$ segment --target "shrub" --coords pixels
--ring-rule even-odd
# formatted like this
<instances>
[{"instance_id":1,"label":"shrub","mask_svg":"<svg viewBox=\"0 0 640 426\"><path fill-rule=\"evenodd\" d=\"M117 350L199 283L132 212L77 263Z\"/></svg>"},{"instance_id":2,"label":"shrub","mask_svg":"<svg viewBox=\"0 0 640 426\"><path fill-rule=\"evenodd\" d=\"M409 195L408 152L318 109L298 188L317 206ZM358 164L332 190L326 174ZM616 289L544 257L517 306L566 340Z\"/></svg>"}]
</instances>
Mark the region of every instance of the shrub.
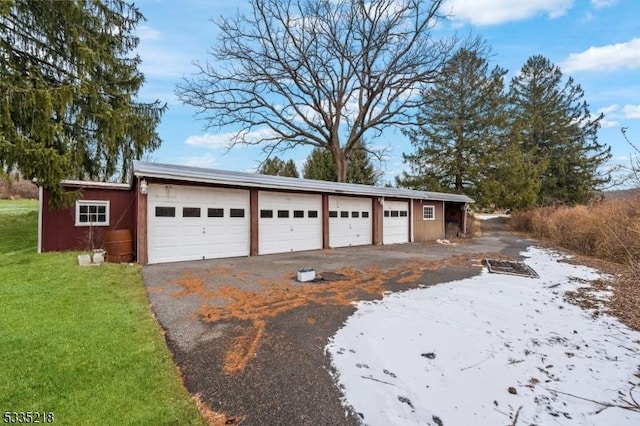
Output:
<instances>
[{"instance_id":1,"label":"shrub","mask_svg":"<svg viewBox=\"0 0 640 426\"><path fill-rule=\"evenodd\" d=\"M0 199L38 199L38 187L30 181L25 179L0 175Z\"/></svg>"},{"instance_id":2,"label":"shrub","mask_svg":"<svg viewBox=\"0 0 640 426\"><path fill-rule=\"evenodd\" d=\"M556 245L579 253L633 266L640 269L640 195L628 198L606 201L587 206L563 207L544 207L513 213L510 222L510 227L514 230L526 232L537 238L545 239Z\"/></svg>"}]
</instances>

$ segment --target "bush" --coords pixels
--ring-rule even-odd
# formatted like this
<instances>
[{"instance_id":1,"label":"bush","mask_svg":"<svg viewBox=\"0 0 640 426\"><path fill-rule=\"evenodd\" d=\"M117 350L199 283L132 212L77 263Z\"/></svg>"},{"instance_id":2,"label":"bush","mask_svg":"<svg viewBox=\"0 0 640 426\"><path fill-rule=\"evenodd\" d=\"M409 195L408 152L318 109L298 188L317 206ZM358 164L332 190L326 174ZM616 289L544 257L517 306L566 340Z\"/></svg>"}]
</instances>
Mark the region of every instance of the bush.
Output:
<instances>
[{"instance_id":1,"label":"bush","mask_svg":"<svg viewBox=\"0 0 640 426\"><path fill-rule=\"evenodd\" d=\"M481 232L481 226L478 219L472 214L471 213L467 213L466 220L466 234L470 236L479 236Z\"/></svg>"},{"instance_id":2,"label":"bush","mask_svg":"<svg viewBox=\"0 0 640 426\"><path fill-rule=\"evenodd\" d=\"M585 255L592 256L640 268L640 196L602 202L587 206L565 207L544 207L513 213L510 222L510 226L513 230L526 232L537 238L548 240L553 244Z\"/></svg>"},{"instance_id":3,"label":"bush","mask_svg":"<svg viewBox=\"0 0 640 426\"><path fill-rule=\"evenodd\" d=\"M38 187L30 181L24 179L0 175L0 199L38 199Z\"/></svg>"}]
</instances>

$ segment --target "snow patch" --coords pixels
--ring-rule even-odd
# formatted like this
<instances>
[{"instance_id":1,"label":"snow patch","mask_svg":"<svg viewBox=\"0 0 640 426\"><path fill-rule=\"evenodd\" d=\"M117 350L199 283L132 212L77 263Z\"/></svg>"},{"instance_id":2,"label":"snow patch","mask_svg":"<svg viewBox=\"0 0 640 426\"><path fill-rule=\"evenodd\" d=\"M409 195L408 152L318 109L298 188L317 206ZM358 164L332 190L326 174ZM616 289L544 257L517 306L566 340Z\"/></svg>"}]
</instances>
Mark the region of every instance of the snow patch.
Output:
<instances>
[{"instance_id":1,"label":"snow patch","mask_svg":"<svg viewBox=\"0 0 640 426\"><path fill-rule=\"evenodd\" d=\"M331 355L344 400L368 425L442 424L447 425L482 424L510 424L517 412L518 424L609 425L640 425L640 413L615 407L606 408L596 402L623 405L632 389L636 400L640 400L640 333L629 329L614 318L603 315L594 318L591 313L565 301L562 295L602 276L596 270L563 262L559 253L532 247L524 255L527 263L539 273L540 279L490 274L485 270L479 275L469 279L387 295L382 300L357 303L357 310L331 339L326 349Z\"/></svg>"}]
</instances>

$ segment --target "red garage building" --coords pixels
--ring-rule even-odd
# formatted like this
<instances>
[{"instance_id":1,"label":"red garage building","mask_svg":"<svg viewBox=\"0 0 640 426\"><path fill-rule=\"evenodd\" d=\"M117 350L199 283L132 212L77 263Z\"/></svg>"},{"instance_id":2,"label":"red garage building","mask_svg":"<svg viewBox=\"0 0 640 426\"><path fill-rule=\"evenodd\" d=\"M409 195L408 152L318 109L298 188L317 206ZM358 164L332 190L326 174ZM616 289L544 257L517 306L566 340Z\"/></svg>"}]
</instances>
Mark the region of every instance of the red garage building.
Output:
<instances>
[{"instance_id":1,"label":"red garage building","mask_svg":"<svg viewBox=\"0 0 640 426\"><path fill-rule=\"evenodd\" d=\"M311 180L163 164L135 162L131 184L116 184L65 180L63 187L68 190L82 190L82 195L73 207L61 210L50 210L48 202L49 193L41 190L39 226L39 251L82 250L104 247L113 241L114 230L122 231L117 238L129 235L131 251L140 264L268 254L358 245L389 244L427 241L444 238L448 228L465 234L467 206L474 201L464 195Z\"/></svg>"}]
</instances>

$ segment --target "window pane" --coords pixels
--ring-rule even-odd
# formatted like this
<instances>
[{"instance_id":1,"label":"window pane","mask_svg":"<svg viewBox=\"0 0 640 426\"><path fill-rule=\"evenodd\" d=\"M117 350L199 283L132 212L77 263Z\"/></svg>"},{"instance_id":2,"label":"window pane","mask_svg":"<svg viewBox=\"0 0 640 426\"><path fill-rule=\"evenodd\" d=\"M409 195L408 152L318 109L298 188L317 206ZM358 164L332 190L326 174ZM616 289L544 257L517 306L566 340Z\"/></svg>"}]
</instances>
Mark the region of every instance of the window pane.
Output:
<instances>
[{"instance_id":1,"label":"window pane","mask_svg":"<svg viewBox=\"0 0 640 426\"><path fill-rule=\"evenodd\" d=\"M201 208L188 207L184 207L183 210L183 217L189 217L191 218L200 217L201 212Z\"/></svg>"},{"instance_id":2,"label":"window pane","mask_svg":"<svg viewBox=\"0 0 640 426\"><path fill-rule=\"evenodd\" d=\"M349 212L347 211L341 211L340 213L340 217L343 218L348 218L349 216Z\"/></svg>"},{"instance_id":3,"label":"window pane","mask_svg":"<svg viewBox=\"0 0 640 426\"><path fill-rule=\"evenodd\" d=\"M406 211L400 211L400 217L406 217L408 216L408 212Z\"/></svg>"},{"instance_id":4,"label":"window pane","mask_svg":"<svg viewBox=\"0 0 640 426\"><path fill-rule=\"evenodd\" d=\"M337 218L338 216L337 211L329 211L329 217L332 218Z\"/></svg>"},{"instance_id":5,"label":"window pane","mask_svg":"<svg viewBox=\"0 0 640 426\"><path fill-rule=\"evenodd\" d=\"M260 213L260 217L263 218L273 218L273 211L271 210L261 210Z\"/></svg>"},{"instance_id":6,"label":"window pane","mask_svg":"<svg viewBox=\"0 0 640 426\"><path fill-rule=\"evenodd\" d=\"M390 212L387 210L385 210L384 213L384 217L388 217L390 216Z\"/></svg>"},{"instance_id":7,"label":"window pane","mask_svg":"<svg viewBox=\"0 0 640 426\"><path fill-rule=\"evenodd\" d=\"M293 215L294 218L304 218L304 211L302 210L294 210Z\"/></svg>"},{"instance_id":8,"label":"window pane","mask_svg":"<svg viewBox=\"0 0 640 426\"><path fill-rule=\"evenodd\" d=\"M278 218L288 218L289 216L289 211L287 210L278 210L277 215Z\"/></svg>"},{"instance_id":9,"label":"window pane","mask_svg":"<svg viewBox=\"0 0 640 426\"><path fill-rule=\"evenodd\" d=\"M434 206L423 206L423 219L426 220L434 220L435 216L435 210Z\"/></svg>"},{"instance_id":10,"label":"window pane","mask_svg":"<svg viewBox=\"0 0 640 426\"><path fill-rule=\"evenodd\" d=\"M351 217L354 218L359 218L359 211L352 211L351 213Z\"/></svg>"},{"instance_id":11,"label":"window pane","mask_svg":"<svg viewBox=\"0 0 640 426\"><path fill-rule=\"evenodd\" d=\"M155 207L155 216L158 217L175 217L175 207Z\"/></svg>"},{"instance_id":12,"label":"window pane","mask_svg":"<svg viewBox=\"0 0 640 426\"><path fill-rule=\"evenodd\" d=\"M364 218L368 218L369 216L369 212L367 211L363 211L362 214L362 216L360 217Z\"/></svg>"},{"instance_id":13,"label":"window pane","mask_svg":"<svg viewBox=\"0 0 640 426\"><path fill-rule=\"evenodd\" d=\"M220 217L224 217L224 209L222 208L208 208L208 217L213 218Z\"/></svg>"},{"instance_id":14,"label":"window pane","mask_svg":"<svg viewBox=\"0 0 640 426\"><path fill-rule=\"evenodd\" d=\"M245 210L243 209L237 209L232 208L231 210L230 208L230 217L237 218L241 218L245 217Z\"/></svg>"},{"instance_id":15,"label":"window pane","mask_svg":"<svg viewBox=\"0 0 640 426\"><path fill-rule=\"evenodd\" d=\"M87 200L80 200L76 202L76 225L87 225L89 224L99 226L109 225L109 201Z\"/></svg>"},{"instance_id":16,"label":"window pane","mask_svg":"<svg viewBox=\"0 0 640 426\"><path fill-rule=\"evenodd\" d=\"M391 217L398 217L399 215L399 211L395 210L392 210L391 213Z\"/></svg>"},{"instance_id":17,"label":"window pane","mask_svg":"<svg viewBox=\"0 0 640 426\"><path fill-rule=\"evenodd\" d=\"M317 218L318 216L318 211L314 210L309 210L308 213L308 218Z\"/></svg>"}]
</instances>

